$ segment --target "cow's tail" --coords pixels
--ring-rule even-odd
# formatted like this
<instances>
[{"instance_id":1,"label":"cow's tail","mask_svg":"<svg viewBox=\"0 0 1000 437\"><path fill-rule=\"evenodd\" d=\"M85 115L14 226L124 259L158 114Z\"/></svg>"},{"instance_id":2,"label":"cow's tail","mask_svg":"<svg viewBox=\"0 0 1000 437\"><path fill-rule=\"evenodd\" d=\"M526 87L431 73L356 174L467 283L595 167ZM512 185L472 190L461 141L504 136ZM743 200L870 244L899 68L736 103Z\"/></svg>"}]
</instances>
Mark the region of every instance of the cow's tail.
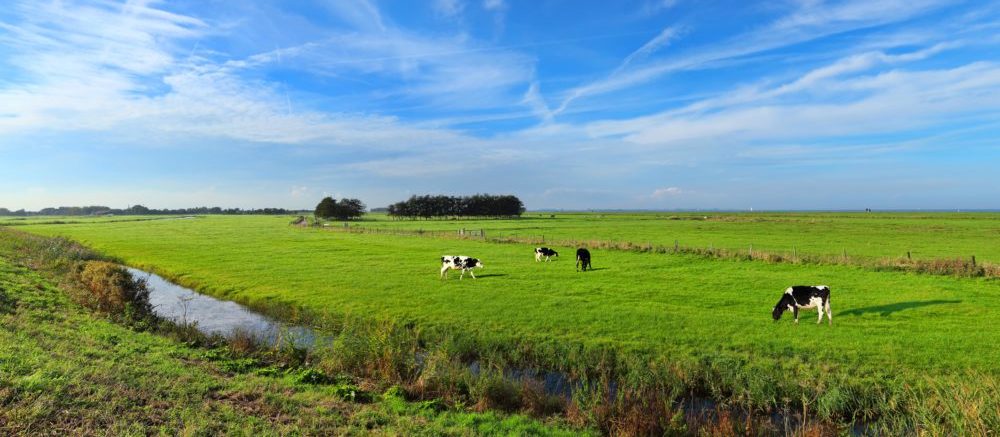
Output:
<instances>
[{"instance_id":1,"label":"cow's tail","mask_svg":"<svg viewBox=\"0 0 1000 437\"><path fill-rule=\"evenodd\" d=\"M831 295L829 287L827 287L827 294L824 303L825 310L828 320L828 324L832 327L832 312L830 303Z\"/></svg>"}]
</instances>

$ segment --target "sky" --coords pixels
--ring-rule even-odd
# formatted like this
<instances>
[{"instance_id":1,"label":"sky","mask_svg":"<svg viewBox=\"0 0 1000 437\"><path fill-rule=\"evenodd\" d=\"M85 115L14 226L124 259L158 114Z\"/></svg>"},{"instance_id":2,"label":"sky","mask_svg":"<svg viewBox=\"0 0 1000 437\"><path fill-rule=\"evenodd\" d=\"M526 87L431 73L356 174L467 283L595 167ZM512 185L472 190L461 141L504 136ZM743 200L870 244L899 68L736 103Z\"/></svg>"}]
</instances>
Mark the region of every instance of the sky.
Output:
<instances>
[{"instance_id":1,"label":"sky","mask_svg":"<svg viewBox=\"0 0 1000 437\"><path fill-rule=\"evenodd\" d=\"M6 0L0 11L0 207L34 210L52 206L95 205L170 208L203 206L313 208L323 196L360 198L371 207L384 206L416 194L516 194L531 209L1000 209L1000 1L914 0L783 0L763 2L694 0L427 0L308 0L80 1Z\"/></svg>"}]
</instances>

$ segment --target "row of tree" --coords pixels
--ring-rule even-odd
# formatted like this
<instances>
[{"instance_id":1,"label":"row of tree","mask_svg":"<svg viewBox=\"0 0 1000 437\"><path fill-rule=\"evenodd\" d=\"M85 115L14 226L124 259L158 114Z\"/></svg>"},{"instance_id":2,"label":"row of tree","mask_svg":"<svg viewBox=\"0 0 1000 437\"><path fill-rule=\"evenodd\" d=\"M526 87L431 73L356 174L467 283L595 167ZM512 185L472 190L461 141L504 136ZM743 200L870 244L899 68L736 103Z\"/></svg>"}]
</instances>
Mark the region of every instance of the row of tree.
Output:
<instances>
[{"instance_id":1,"label":"row of tree","mask_svg":"<svg viewBox=\"0 0 1000 437\"><path fill-rule=\"evenodd\" d=\"M27 211L23 209L12 211L6 208L0 208L0 216L88 216L111 215L192 215L221 214L225 215L252 214L272 214L276 215L289 214L297 211L280 208L244 209L237 208L203 207L172 209L151 209L139 204L124 209L112 208L106 206L58 207L44 208L38 211Z\"/></svg>"},{"instance_id":2,"label":"row of tree","mask_svg":"<svg viewBox=\"0 0 1000 437\"><path fill-rule=\"evenodd\" d=\"M518 217L525 212L524 203L514 195L501 195L477 194L470 196L456 196L434 195L412 196L410 199L392 204L387 208L387 212L391 217L412 219L421 218L466 217L489 218L505 218Z\"/></svg>"},{"instance_id":3,"label":"row of tree","mask_svg":"<svg viewBox=\"0 0 1000 437\"><path fill-rule=\"evenodd\" d=\"M346 220L359 218L365 214L366 208L365 204L358 199L351 199L345 198L337 201L331 197L324 197L316 207L314 214L317 219L331 219Z\"/></svg>"}]
</instances>

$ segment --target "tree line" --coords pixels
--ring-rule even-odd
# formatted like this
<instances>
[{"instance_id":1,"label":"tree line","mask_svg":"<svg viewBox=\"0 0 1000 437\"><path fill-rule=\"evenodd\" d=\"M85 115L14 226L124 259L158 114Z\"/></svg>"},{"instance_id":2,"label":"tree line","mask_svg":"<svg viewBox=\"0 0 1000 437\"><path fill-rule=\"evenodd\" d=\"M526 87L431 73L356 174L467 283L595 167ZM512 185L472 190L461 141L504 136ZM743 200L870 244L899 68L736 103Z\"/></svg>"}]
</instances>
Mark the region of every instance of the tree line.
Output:
<instances>
[{"instance_id":1,"label":"tree line","mask_svg":"<svg viewBox=\"0 0 1000 437\"><path fill-rule=\"evenodd\" d=\"M488 218L505 218L518 217L526 211L522 201L514 195L501 195L477 194L470 196L457 196L435 195L412 196L408 200L395 203L386 208L389 216L398 219L461 217Z\"/></svg>"},{"instance_id":2,"label":"tree line","mask_svg":"<svg viewBox=\"0 0 1000 437\"><path fill-rule=\"evenodd\" d=\"M358 199L351 199L345 198L340 200L339 202L331 197L325 197L318 204L314 212L315 217L319 219L331 219L346 220L359 218L365 214L366 208L365 204Z\"/></svg>"},{"instance_id":3,"label":"tree line","mask_svg":"<svg viewBox=\"0 0 1000 437\"><path fill-rule=\"evenodd\" d=\"M239 208L203 207L172 209L152 209L139 204L123 209L94 205L96 206L50 207L41 209L37 211L28 211L21 209L14 211L0 207L0 216L18 216L22 217L33 216L89 216L112 215L200 215L217 214L224 215L263 214L276 215L291 214L298 211L280 208L243 209Z\"/></svg>"}]
</instances>

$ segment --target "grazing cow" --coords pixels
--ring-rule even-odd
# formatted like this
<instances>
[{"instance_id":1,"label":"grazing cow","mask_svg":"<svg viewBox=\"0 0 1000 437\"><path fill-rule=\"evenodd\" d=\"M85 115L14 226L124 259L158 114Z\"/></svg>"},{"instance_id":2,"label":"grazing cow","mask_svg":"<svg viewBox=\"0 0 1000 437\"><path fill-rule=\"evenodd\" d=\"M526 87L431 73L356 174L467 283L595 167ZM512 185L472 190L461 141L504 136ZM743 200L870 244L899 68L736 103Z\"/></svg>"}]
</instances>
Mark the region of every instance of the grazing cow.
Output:
<instances>
[{"instance_id":1,"label":"grazing cow","mask_svg":"<svg viewBox=\"0 0 1000 437\"><path fill-rule=\"evenodd\" d=\"M472 271L473 268L484 268L483 264L480 260L466 256L446 256L441 256L442 265L440 273L442 279L446 279L448 270L462 270L462 274L459 279L464 279L464 274L468 271L474 280L475 278L474 274Z\"/></svg>"},{"instance_id":2,"label":"grazing cow","mask_svg":"<svg viewBox=\"0 0 1000 437\"><path fill-rule=\"evenodd\" d=\"M580 271L582 266L582 272L591 269L592 271L591 260L591 254L587 249L583 248L578 248L576 252L576 263L577 271Z\"/></svg>"},{"instance_id":3,"label":"grazing cow","mask_svg":"<svg viewBox=\"0 0 1000 437\"><path fill-rule=\"evenodd\" d=\"M797 285L787 288L781 298L772 311L772 315L775 321L779 320L784 311L793 311L795 318L795 323L798 323L798 315L799 309L806 309L817 308L819 316L817 324L821 323L825 311L828 318L828 322L832 327L832 312L830 306L830 288L824 285L810 286Z\"/></svg>"},{"instance_id":4,"label":"grazing cow","mask_svg":"<svg viewBox=\"0 0 1000 437\"><path fill-rule=\"evenodd\" d=\"M548 262L552 256L558 256L558 252L552 249L544 247L535 248L535 256L536 262L541 261L541 258L544 257L546 262Z\"/></svg>"}]
</instances>

